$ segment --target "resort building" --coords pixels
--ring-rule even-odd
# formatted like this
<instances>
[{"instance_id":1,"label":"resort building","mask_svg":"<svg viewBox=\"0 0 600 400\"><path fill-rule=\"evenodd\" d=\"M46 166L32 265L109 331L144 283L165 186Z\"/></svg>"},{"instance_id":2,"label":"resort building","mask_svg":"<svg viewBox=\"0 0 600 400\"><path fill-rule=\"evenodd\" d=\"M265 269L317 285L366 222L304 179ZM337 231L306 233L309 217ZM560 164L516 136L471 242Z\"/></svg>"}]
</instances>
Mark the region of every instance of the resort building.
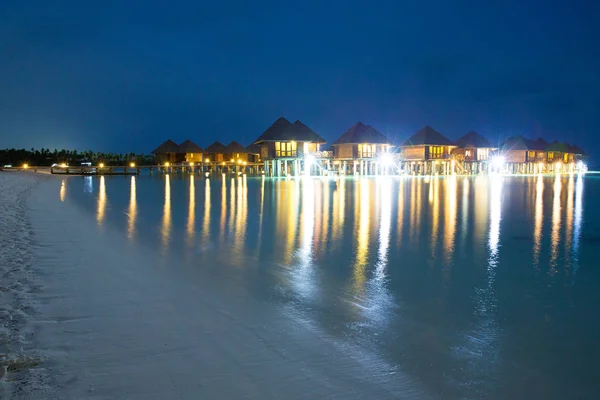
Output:
<instances>
[{"instance_id":1,"label":"resort building","mask_svg":"<svg viewBox=\"0 0 600 400\"><path fill-rule=\"evenodd\" d=\"M358 122L336 140L332 146L334 168L341 174L353 173L363 175L373 175L377 173L378 167L383 168L385 167L379 158L385 153L389 153L391 146L391 142L386 137L371 126Z\"/></svg>"},{"instance_id":2,"label":"resort building","mask_svg":"<svg viewBox=\"0 0 600 400\"><path fill-rule=\"evenodd\" d=\"M486 138L474 131L470 131L453 143L458 146L452 150L452 156L455 161L455 172L462 174L479 174L487 171L490 158L493 153L498 148L493 146Z\"/></svg>"},{"instance_id":3,"label":"resort building","mask_svg":"<svg viewBox=\"0 0 600 400\"><path fill-rule=\"evenodd\" d=\"M443 174L445 175L454 173L454 161L451 156L453 149L457 147L453 142L429 126L426 126L404 141L400 146L400 155L403 162L405 171L410 174L425 175Z\"/></svg>"},{"instance_id":4,"label":"resort building","mask_svg":"<svg viewBox=\"0 0 600 400\"><path fill-rule=\"evenodd\" d=\"M287 119L280 117L260 136L253 142L260 147L260 156L264 161L264 173L269 176L297 176L301 174L311 175L323 169L319 155L320 145L325 143L324 139L298 120L292 124Z\"/></svg>"},{"instance_id":5,"label":"resort building","mask_svg":"<svg viewBox=\"0 0 600 400\"><path fill-rule=\"evenodd\" d=\"M292 123L281 116L250 145L244 146L234 140L226 146L217 140L204 150L188 139L179 145L171 140L166 141L152 151L161 170L212 173L256 173L274 177L307 175L352 174L365 176L402 174L419 175L481 174L489 172L511 174L568 173L587 171L585 161L587 156L583 150L577 146L557 141L549 143L541 137L534 140L520 136L513 136L497 147L477 132L471 131L453 142L429 126L424 127L398 146L393 146L388 138L370 125L358 122L341 135L330 147L323 151L321 147L326 141L299 120Z\"/></svg>"},{"instance_id":6,"label":"resort building","mask_svg":"<svg viewBox=\"0 0 600 400\"><path fill-rule=\"evenodd\" d=\"M540 138L533 140L527 139L520 135L512 137L507 140L500 146L498 154L502 159L505 164L503 167L503 172L517 173L522 174L546 173L548 160L546 148L548 147L548 143L544 139Z\"/></svg>"},{"instance_id":7,"label":"resort building","mask_svg":"<svg viewBox=\"0 0 600 400\"><path fill-rule=\"evenodd\" d=\"M156 156L157 164L172 163L170 164L189 162L200 162L202 159L202 153L205 151L189 140L186 141L179 145L169 139L151 152Z\"/></svg>"},{"instance_id":8,"label":"resort building","mask_svg":"<svg viewBox=\"0 0 600 400\"><path fill-rule=\"evenodd\" d=\"M178 146L178 153L183 155L183 161L190 163L201 163L203 160L203 156L204 150L190 140L186 140Z\"/></svg>"},{"instance_id":9,"label":"resort building","mask_svg":"<svg viewBox=\"0 0 600 400\"><path fill-rule=\"evenodd\" d=\"M224 156L226 162L235 163L241 164L251 162L250 153L247 148L235 141L232 141L226 146Z\"/></svg>"},{"instance_id":10,"label":"resort building","mask_svg":"<svg viewBox=\"0 0 600 400\"><path fill-rule=\"evenodd\" d=\"M261 151L260 146L253 143L245 147L248 153L249 161L249 162L256 163L260 163L261 161L260 153Z\"/></svg>"},{"instance_id":11,"label":"resort building","mask_svg":"<svg viewBox=\"0 0 600 400\"><path fill-rule=\"evenodd\" d=\"M227 151L227 147L218 141L215 141L209 146L205 149L204 160L205 163L221 163L227 161L226 155Z\"/></svg>"}]
</instances>

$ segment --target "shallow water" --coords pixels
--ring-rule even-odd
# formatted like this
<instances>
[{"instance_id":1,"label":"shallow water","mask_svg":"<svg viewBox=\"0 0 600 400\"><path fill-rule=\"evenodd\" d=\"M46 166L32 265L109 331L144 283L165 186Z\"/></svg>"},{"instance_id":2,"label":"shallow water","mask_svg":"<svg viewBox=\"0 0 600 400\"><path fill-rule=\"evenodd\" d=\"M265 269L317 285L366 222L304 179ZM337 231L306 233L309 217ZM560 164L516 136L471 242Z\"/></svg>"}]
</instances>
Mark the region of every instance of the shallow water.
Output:
<instances>
[{"instance_id":1,"label":"shallow water","mask_svg":"<svg viewBox=\"0 0 600 400\"><path fill-rule=\"evenodd\" d=\"M211 177L171 175L163 176L69 178L58 183L57 194L62 201L73 200L91 213L101 231L110 226L125 230L130 245L159 247L165 266L177 274L183 268L213 275L216 283L280 308L286 316L318 328L337 341L354 345L378 356L429 391L445 398L594 398L599 389L597 360L600 355L600 313L595 309L600 302L600 265L595 258L600 246L600 216L595 202L600 192L600 179L594 176L525 177L330 179L279 180L225 176Z\"/></svg>"}]
</instances>

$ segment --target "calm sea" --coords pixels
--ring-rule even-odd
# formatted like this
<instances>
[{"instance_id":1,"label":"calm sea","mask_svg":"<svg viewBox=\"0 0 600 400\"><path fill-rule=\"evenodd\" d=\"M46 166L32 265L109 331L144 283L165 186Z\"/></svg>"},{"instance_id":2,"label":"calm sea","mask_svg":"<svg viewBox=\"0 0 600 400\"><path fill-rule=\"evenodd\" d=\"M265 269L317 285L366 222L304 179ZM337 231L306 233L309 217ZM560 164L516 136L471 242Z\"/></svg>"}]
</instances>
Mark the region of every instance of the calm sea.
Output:
<instances>
[{"instance_id":1,"label":"calm sea","mask_svg":"<svg viewBox=\"0 0 600 400\"><path fill-rule=\"evenodd\" d=\"M430 390L446 398L512 398L565 399L600 398L600 206L600 180L599 176L391 178L277 180L226 176L206 178L199 176L161 175L132 177L90 177L65 179L57 195L87 209L102 231L111 225L126 232L130 245L159 247L163 260L177 275L179 268L197 268L213 275L216 282L281 308L290 317L306 320L336 340L344 341L373 352Z\"/></svg>"}]
</instances>

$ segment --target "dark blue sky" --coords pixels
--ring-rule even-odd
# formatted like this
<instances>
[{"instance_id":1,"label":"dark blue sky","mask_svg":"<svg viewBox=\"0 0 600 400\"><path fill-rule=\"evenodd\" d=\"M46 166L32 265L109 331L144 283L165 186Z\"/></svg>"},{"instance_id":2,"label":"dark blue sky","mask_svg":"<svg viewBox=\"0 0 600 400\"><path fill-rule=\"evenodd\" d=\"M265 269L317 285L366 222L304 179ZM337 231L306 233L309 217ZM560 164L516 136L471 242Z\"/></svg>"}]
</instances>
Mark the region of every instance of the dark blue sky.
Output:
<instances>
[{"instance_id":1,"label":"dark blue sky","mask_svg":"<svg viewBox=\"0 0 600 400\"><path fill-rule=\"evenodd\" d=\"M594 155L600 123L600 26L597 22L599 7L594 1L517 1L433 0L413 1L222 1L209 4L195 1L90 1L4 0L0 2L0 147L62 147L99 150L149 152L167 137L179 141L189 138L204 147L214 140L252 142L281 114L291 120L300 119L331 142L358 120L370 124L399 142L427 123L453 140L473 128L495 142L516 133L576 142Z\"/></svg>"}]
</instances>

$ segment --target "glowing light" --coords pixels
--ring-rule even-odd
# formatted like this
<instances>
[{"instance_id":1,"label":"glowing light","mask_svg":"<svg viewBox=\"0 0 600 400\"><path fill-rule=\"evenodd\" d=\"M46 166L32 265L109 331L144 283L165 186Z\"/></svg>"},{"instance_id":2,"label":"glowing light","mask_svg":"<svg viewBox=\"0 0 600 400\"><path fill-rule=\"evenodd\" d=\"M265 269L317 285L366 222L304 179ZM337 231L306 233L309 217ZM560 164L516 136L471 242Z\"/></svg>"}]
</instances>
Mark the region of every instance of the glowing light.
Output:
<instances>
[{"instance_id":1,"label":"glowing light","mask_svg":"<svg viewBox=\"0 0 600 400\"><path fill-rule=\"evenodd\" d=\"M61 184L60 192L59 193L60 197L60 201L63 202L65 201L66 195L66 182L64 179Z\"/></svg>"},{"instance_id":2,"label":"glowing light","mask_svg":"<svg viewBox=\"0 0 600 400\"><path fill-rule=\"evenodd\" d=\"M100 168L104 168L104 163L100 163L99 166Z\"/></svg>"},{"instance_id":3,"label":"glowing light","mask_svg":"<svg viewBox=\"0 0 600 400\"><path fill-rule=\"evenodd\" d=\"M170 163L169 162L165 162L165 167L169 167Z\"/></svg>"},{"instance_id":4,"label":"glowing light","mask_svg":"<svg viewBox=\"0 0 600 400\"><path fill-rule=\"evenodd\" d=\"M128 238L133 238L135 231L135 224L137 213L136 189L136 177L132 175L130 183L130 200L128 214L129 219L128 220Z\"/></svg>"},{"instance_id":5,"label":"glowing light","mask_svg":"<svg viewBox=\"0 0 600 400\"><path fill-rule=\"evenodd\" d=\"M557 162L556 165L556 173L560 173L562 168L562 164L561 162Z\"/></svg>"},{"instance_id":6,"label":"glowing light","mask_svg":"<svg viewBox=\"0 0 600 400\"><path fill-rule=\"evenodd\" d=\"M131 168L134 168L135 167L135 163L131 162L130 165Z\"/></svg>"},{"instance_id":7,"label":"glowing light","mask_svg":"<svg viewBox=\"0 0 600 400\"><path fill-rule=\"evenodd\" d=\"M381 163L385 166L389 166L393 165L394 161L393 157L391 153L383 153L380 158Z\"/></svg>"},{"instance_id":8,"label":"glowing light","mask_svg":"<svg viewBox=\"0 0 600 400\"><path fill-rule=\"evenodd\" d=\"M62 168L66 168L67 166L67 164L65 163L61 163L60 166Z\"/></svg>"},{"instance_id":9,"label":"glowing light","mask_svg":"<svg viewBox=\"0 0 600 400\"><path fill-rule=\"evenodd\" d=\"M541 249L541 243L543 228L543 196L544 184L543 177L539 176L537 180L536 189L535 211L534 216L534 231L533 238L534 236L533 257L533 263L536 268L539 264L539 257Z\"/></svg>"},{"instance_id":10,"label":"glowing light","mask_svg":"<svg viewBox=\"0 0 600 400\"><path fill-rule=\"evenodd\" d=\"M562 209L561 202L561 192L562 186L561 177L557 175L554 182L553 189L552 221L551 238L551 249L549 270L548 274L553 275L557 272L558 260L558 248L560 240L561 222L561 213Z\"/></svg>"},{"instance_id":11,"label":"glowing light","mask_svg":"<svg viewBox=\"0 0 600 400\"><path fill-rule=\"evenodd\" d=\"M305 165L305 175L309 176L310 174L311 169L312 165L315 161L315 157L313 155L309 154L307 154L304 159Z\"/></svg>"},{"instance_id":12,"label":"glowing light","mask_svg":"<svg viewBox=\"0 0 600 400\"><path fill-rule=\"evenodd\" d=\"M23 164L23 168L26 169L28 168L28 164Z\"/></svg>"},{"instance_id":13,"label":"glowing light","mask_svg":"<svg viewBox=\"0 0 600 400\"><path fill-rule=\"evenodd\" d=\"M166 251L168 246L170 236L171 228L171 197L170 180L170 176L167 174L165 178L165 191L163 211L163 216L161 229L162 243L163 247L163 251Z\"/></svg>"},{"instance_id":14,"label":"glowing light","mask_svg":"<svg viewBox=\"0 0 600 400\"><path fill-rule=\"evenodd\" d=\"M205 193L203 222L203 226L202 230L203 234L203 239L206 245L210 240L210 220L211 198L210 185L210 181L208 178L205 182Z\"/></svg>"},{"instance_id":15,"label":"glowing light","mask_svg":"<svg viewBox=\"0 0 600 400\"><path fill-rule=\"evenodd\" d=\"M241 164L242 162L243 161L239 159L237 160L238 164Z\"/></svg>"},{"instance_id":16,"label":"glowing light","mask_svg":"<svg viewBox=\"0 0 600 400\"><path fill-rule=\"evenodd\" d=\"M209 172L206 172L205 175L208 179L209 176Z\"/></svg>"},{"instance_id":17,"label":"glowing light","mask_svg":"<svg viewBox=\"0 0 600 400\"><path fill-rule=\"evenodd\" d=\"M189 166L193 167L194 166L194 162L189 162Z\"/></svg>"},{"instance_id":18,"label":"glowing light","mask_svg":"<svg viewBox=\"0 0 600 400\"><path fill-rule=\"evenodd\" d=\"M195 183L195 179L194 175L190 175L189 195L188 210L187 230L188 238L188 244L192 243L195 236Z\"/></svg>"},{"instance_id":19,"label":"glowing light","mask_svg":"<svg viewBox=\"0 0 600 400\"><path fill-rule=\"evenodd\" d=\"M100 179L99 192L98 200L97 221L99 225L102 225L105 216L106 202L106 196L105 177L101 175Z\"/></svg>"},{"instance_id":20,"label":"glowing light","mask_svg":"<svg viewBox=\"0 0 600 400\"><path fill-rule=\"evenodd\" d=\"M209 163L210 161L209 157L208 159L207 157L205 160L205 163Z\"/></svg>"},{"instance_id":21,"label":"glowing light","mask_svg":"<svg viewBox=\"0 0 600 400\"><path fill-rule=\"evenodd\" d=\"M236 161L232 158L231 161L233 163Z\"/></svg>"},{"instance_id":22,"label":"glowing light","mask_svg":"<svg viewBox=\"0 0 600 400\"><path fill-rule=\"evenodd\" d=\"M247 165L247 162L245 161L244 160L243 165Z\"/></svg>"},{"instance_id":23,"label":"glowing light","mask_svg":"<svg viewBox=\"0 0 600 400\"><path fill-rule=\"evenodd\" d=\"M491 158L491 162L492 166L499 170L503 168L506 162L506 160L504 156L499 155Z\"/></svg>"}]
</instances>

